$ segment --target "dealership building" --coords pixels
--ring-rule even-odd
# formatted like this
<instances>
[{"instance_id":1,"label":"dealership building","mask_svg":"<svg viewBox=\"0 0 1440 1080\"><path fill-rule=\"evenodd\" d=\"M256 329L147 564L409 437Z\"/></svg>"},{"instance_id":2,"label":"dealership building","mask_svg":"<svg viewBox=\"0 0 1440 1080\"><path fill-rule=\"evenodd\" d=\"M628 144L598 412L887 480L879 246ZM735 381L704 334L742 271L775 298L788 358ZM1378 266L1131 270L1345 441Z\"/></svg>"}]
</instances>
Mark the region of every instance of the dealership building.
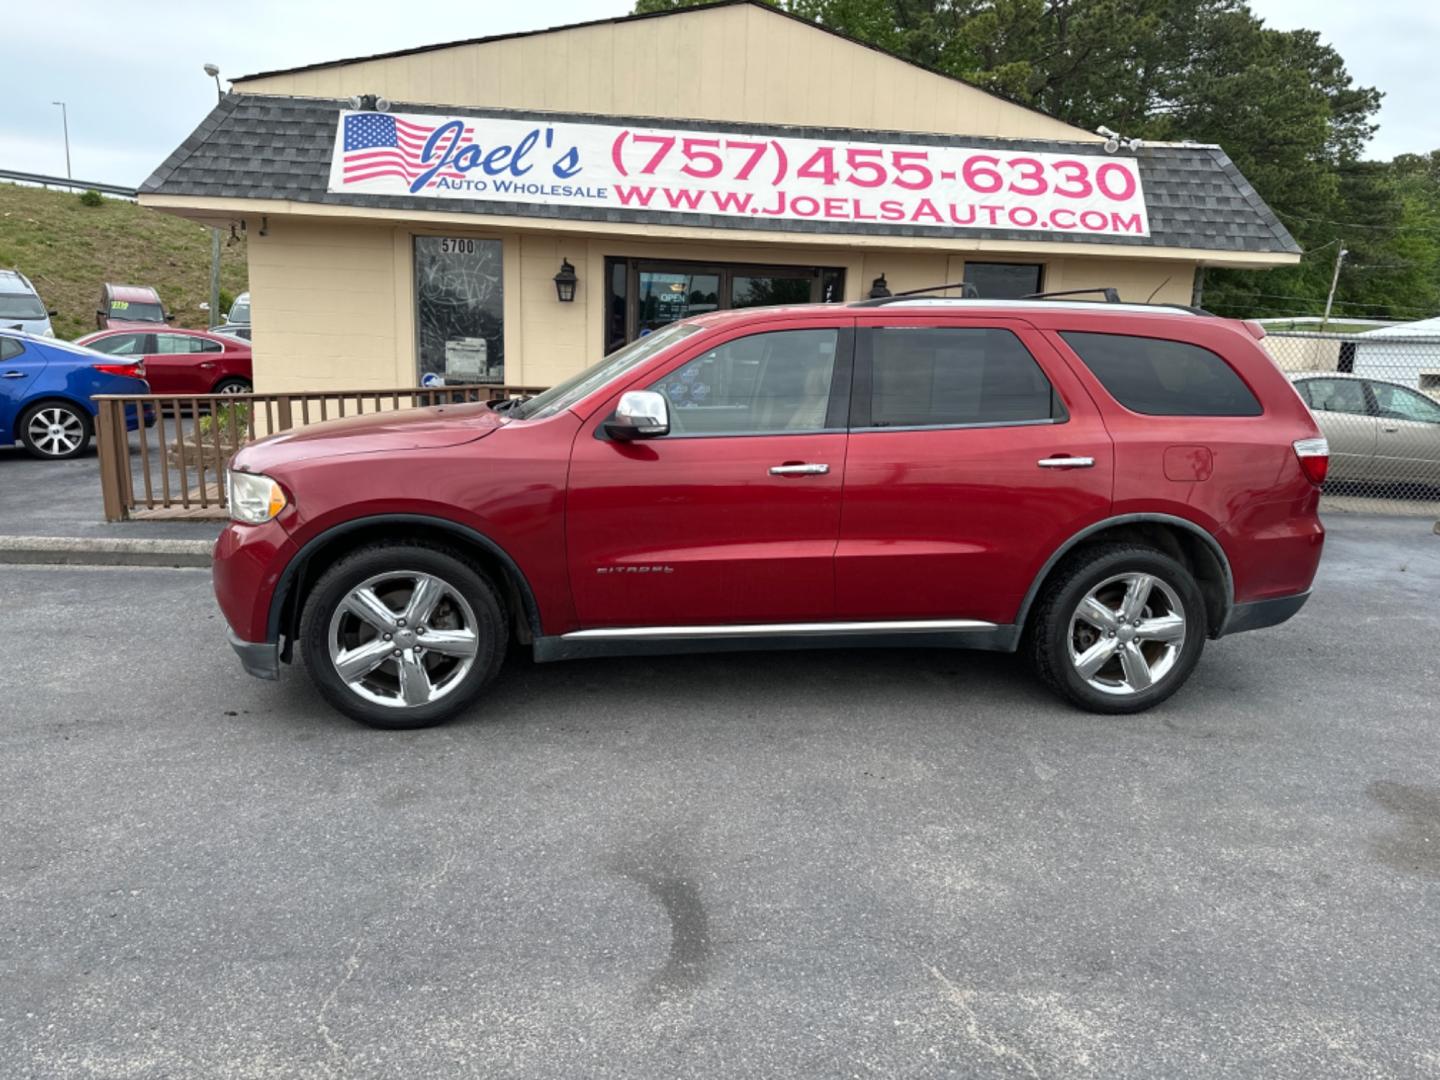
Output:
<instances>
[{"instance_id":1,"label":"dealership building","mask_svg":"<svg viewBox=\"0 0 1440 1080\"><path fill-rule=\"evenodd\" d=\"M765 304L844 300L962 281L986 298L1113 286L1125 300L1192 303L1203 267L1265 268L1297 263L1300 248L1218 146L1145 143L1096 135L753 1L733 0L702 7L459 42L245 76L141 187L140 202L247 238L257 390L264 392L409 386L441 379L542 387L566 378L622 344L689 313Z\"/></svg>"}]
</instances>

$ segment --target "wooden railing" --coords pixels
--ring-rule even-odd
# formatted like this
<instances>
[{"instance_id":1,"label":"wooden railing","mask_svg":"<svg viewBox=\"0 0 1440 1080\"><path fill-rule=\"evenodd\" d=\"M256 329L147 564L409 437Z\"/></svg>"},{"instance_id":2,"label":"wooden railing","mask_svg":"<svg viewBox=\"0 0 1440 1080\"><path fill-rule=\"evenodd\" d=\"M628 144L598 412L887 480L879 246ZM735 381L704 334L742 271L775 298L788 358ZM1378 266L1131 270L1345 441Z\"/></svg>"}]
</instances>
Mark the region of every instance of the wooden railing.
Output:
<instances>
[{"instance_id":1,"label":"wooden railing","mask_svg":"<svg viewBox=\"0 0 1440 1080\"><path fill-rule=\"evenodd\" d=\"M99 408L97 442L105 518L110 522L136 518L182 518L223 519L228 515L223 474L230 457L245 443L267 435L327 420L419 407L481 401L496 401L540 392L538 388L470 385L464 386L270 394L95 396Z\"/></svg>"}]
</instances>

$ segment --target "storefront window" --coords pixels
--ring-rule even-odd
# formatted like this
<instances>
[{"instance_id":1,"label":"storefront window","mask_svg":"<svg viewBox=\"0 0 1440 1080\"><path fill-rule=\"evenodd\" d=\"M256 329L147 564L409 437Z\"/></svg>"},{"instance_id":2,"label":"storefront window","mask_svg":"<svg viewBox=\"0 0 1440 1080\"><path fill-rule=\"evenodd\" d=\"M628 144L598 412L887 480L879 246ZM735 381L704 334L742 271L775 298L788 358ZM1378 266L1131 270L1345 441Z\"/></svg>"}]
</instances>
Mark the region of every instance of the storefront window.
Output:
<instances>
[{"instance_id":1,"label":"storefront window","mask_svg":"<svg viewBox=\"0 0 1440 1080\"><path fill-rule=\"evenodd\" d=\"M417 309L418 375L422 385L439 379L447 383L504 383L502 259L501 241L466 238L418 236L414 240Z\"/></svg>"},{"instance_id":2,"label":"storefront window","mask_svg":"<svg viewBox=\"0 0 1440 1080\"><path fill-rule=\"evenodd\" d=\"M1041 291L1041 266L1036 264L982 263L966 261L964 271L964 280L975 288L981 299L1017 299Z\"/></svg>"},{"instance_id":3,"label":"storefront window","mask_svg":"<svg viewBox=\"0 0 1440 1080\"><path fill-rule=\"evenodd\" d=\"M647 261L616 256L605 259L606 316L605 345L607 352L678 320L718 310L789 304L838 302L844 299L845 276L843 268Z\"/></svg>"}]
</instances>

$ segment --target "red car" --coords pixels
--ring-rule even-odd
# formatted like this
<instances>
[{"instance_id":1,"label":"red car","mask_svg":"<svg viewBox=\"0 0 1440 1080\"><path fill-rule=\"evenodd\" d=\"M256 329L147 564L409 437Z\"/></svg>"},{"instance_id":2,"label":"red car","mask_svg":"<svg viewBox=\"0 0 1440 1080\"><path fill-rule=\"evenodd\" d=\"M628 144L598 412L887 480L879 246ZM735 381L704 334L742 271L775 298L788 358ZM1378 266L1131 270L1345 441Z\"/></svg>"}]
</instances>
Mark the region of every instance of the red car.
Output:
<instances>
[{"instance_id":1,"label":"red car","mask_svg":"<svg viewBox=\"0 0 1440 1080\"><path fill-rule=\"evenodd\" d=\"M1042 680L1070 702L1099 713L1131 713L1165 700L1189 678L1207 639L1282 623L1305 604L1324 544L1317 508L1329 451L1304 403L1258 345L1261 329L1188 309L1067 301L987 302L899 297L853 304L725 311L666 326L526 402L432 408L332 422L258 441L237 453L226 481L232 519L215 547L214 585L235 649L249 672L273 680L298 643L316 686L336 708L373 727L408 728L441 722L477 698L513 642L530 646L537 661L620 654L832 645L954 646L1027 653Z\"/></svg>"},{"instance_id":2,"label":"red car","mask_svg":"<svg viewBox=\"0 0 1440 1080\"><path fill-rule=\"evenodd\" d=\"M155 394L215 394L250 393L253 388L252 359L250 342L197 330L165 329L152 332L125 329L100 331L78 339L76 343L107 354L142 359L145 378Z\"/></svg>"}]
</instances>

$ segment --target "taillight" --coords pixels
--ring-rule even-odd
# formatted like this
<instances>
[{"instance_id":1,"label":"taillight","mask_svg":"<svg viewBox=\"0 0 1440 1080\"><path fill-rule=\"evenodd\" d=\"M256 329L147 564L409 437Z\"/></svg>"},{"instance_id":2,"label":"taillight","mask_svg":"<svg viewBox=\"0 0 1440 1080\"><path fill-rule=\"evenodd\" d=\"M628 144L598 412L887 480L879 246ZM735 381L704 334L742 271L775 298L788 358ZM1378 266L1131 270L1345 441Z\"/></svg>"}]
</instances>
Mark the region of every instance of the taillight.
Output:
<instances>
[{"instance_id":1,"label":"taillight","mask_svg":"<svg viewBox=\"0 0 1440 1080\"><path fill-rule=\"evenodd\" d=\"M131 362L126 363L100 363L92 365L95 370L104 374L128 377L143 378L144 374L143 364Z\"/></svg>"},{"instance_id":2,"label":"taillight","mask_svg":"<svg viewBox=\"0 0 1440 1080\"><path fill-rule=\"evenodd\" d=\"M1298 440L1293 443L1293 447L1303 473L1309 481L1318 486L1324 483L1328 472L1329 458L1330 452L1327 439L1322 437Z\"/></svg>"}]
</instances>

